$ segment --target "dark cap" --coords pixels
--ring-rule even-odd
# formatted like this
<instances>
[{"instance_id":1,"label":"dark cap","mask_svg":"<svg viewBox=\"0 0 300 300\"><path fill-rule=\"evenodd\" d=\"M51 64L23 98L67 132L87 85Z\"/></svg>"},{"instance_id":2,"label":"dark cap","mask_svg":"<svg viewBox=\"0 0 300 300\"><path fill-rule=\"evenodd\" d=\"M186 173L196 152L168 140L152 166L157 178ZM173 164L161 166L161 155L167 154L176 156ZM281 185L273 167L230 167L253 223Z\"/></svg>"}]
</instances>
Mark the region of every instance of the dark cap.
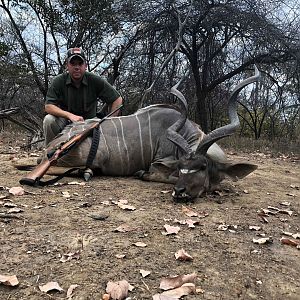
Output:
<instances>
[{"instance_id":1,"label":"dark cap","mask_svg":"<svg viewBox=\"0 0 300 300\"><path fill-rule=\"evenodd\" d=\"M84 51L80 48L70 48L69 50L68 48L67 55L67 60L69 63L72 58L76 57L80 58L84 63L85 61L86 60Z\"/></svg>"}]
</instances>

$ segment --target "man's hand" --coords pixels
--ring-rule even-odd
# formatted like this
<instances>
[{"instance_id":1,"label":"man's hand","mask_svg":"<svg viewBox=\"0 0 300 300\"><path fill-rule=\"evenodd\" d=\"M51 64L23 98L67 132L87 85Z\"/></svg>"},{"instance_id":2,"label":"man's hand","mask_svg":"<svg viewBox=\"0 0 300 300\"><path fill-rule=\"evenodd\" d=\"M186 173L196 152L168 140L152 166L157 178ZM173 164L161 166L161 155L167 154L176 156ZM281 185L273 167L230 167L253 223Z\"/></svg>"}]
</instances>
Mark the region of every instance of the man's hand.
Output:
<instances>
[{"instance_id":1,"label":"man's hand","mask_svg":"<svg viewBox=\"0 0 300 300\"><path fill-rule=\"evenodd\" d=\"M76 115L64 110L63 110L55 105L51 104L46 104L45 107L45 111L49 114L53 115L57 117L61 117L69 120L72 122L77 122L84 121L83 117L81 116Z\"/></svg>"},{"instance_id":2,"label":"man's hand","mask_svg":"<svg viewBox=\"0 0 300 300\"><path fill-rule=\"evenodd\" d=\"M76 115L71 113L68 114L68 119L72 122L79 122L84 121L84 118L81 116Z\"/></svg>"}]
</instances>

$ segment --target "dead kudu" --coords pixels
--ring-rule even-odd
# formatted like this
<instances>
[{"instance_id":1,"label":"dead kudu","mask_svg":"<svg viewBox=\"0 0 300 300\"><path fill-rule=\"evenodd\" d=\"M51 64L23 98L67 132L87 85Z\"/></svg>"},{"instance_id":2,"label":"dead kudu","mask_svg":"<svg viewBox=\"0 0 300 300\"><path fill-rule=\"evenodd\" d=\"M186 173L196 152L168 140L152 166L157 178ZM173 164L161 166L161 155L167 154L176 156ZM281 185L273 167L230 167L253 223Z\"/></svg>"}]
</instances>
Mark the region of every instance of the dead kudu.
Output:
<instances>
[{"instance_id":1,"label":"dead kudu","mask_svg":"<svg viewBox=\"0 0 300 300\"><path fill-rule=\"evenodd\" d=\"M244 87L258 80L259 73L255 66L255 75L243 81L234 89L229 100L229 114L230 124L216 129L205 136L197 124L187 119L187 105L184 96L178 91L176 86L171 89L172 93L180 99L185 109L181 113L174 106L158 104L146 107L139 110L133 115L109 118L99 125L100 137L99 146L91 167L97 174L115 176L137 176L143 180L170 183L174 184L173 195L174 200L186 201L198 197L204 192L209 190L222 181L226 175L235 180L245 177L256 169L256 165L240 162L232 162L227 160L225 154L215 142L220 139L233 134L239 126L239 119L237 113L237 96ZM57 167L80 167L84 168L93 138L89 137L57 161ZM86 120L87 121L68 125L48 146L46 152L53 150L76 134L85 130L96 119Z\"/></svg>"}]
</instances>

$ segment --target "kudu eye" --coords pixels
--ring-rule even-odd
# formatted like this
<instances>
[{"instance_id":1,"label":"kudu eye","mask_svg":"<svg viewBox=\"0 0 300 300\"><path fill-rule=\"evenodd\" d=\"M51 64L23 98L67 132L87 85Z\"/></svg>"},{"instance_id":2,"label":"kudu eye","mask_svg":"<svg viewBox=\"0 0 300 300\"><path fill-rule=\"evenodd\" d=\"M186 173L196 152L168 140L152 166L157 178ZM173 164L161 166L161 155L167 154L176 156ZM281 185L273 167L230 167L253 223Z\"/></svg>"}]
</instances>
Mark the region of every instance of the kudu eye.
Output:
<instances>
[{"instance_id":1,"label":"kudu eye","mask_svg":"<svg viewBox=\"0 0 300 300\"><path fill-rule=\"evenodd\" d=\"M199 170L204 171L202 170L206 170L207 166L207 164L202 164L199 169Z\"/></svg>"}]
</instances>

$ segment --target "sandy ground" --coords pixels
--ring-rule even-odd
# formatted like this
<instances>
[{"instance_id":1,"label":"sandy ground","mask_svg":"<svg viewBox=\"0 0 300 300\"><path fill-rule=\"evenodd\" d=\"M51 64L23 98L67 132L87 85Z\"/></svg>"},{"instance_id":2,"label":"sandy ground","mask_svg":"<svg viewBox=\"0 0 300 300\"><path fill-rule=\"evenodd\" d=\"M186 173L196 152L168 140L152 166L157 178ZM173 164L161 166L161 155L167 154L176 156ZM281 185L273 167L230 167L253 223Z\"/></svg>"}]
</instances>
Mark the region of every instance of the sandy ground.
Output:
<instances>
[{"instance_id":1,"label":"sandy ground","mask_svg":"<svg viewBox=\"0 0 300 300\"><path fill-rule=\"evenodd\" d=\"M300 299L300 249L282 243L280 238L284 237L299 242L300 220L299 187L300 183L299 160L287 157L274 158L258 153L248 156L240 154L230 154L231 159L248 158L259 165L259 169L242 181L233 183L225 180L218 192L205 195L192 203L174 203L170 193L172 186L166 184L145 182L132 178L95 177L88 183L81 186L82 180L78 178L65 178L56 186L41 188L26 187L24 196L15 196L7 192L9 188L19 186L18 180L25 174L12 166L12 159L29 156L26 152L13 148L2 140L0 147L0 248L1 254L0 275L16 275L20 284L14 287L0 284L0 299L67 299L67 289L74 284L78 285L69 299L102 299L108 281L127 280L134 288L128 295L129 299L152 299L153 295L163 292L159 288L161 279L169 276L196 273L197 294L185 296L185 299ZM51 281L58 283L63 291L42 292L39 287ZM192 257L193 261L180 261L175 259L175 253L182 248ZM166 224L181 228L177 234L164 235ZM191 228L181 222L188 219L199 221ZM268 243L256 244L252 239L270 238ZM186 207L199 216L189 217L184 211ZM142 277L140 270L150 271L148 276ZM119 204L127 200L130 210ZM136 247L135 242L145 243L145 247ZM115 230L121 225L126 229L121 232ZM273 206L263 215L262 210ZM248 226L258 226L257 231ZM294 234L294 238L282 232ZM67 184L76 181L73 185Z\"/></svg>"}]
</instances>

